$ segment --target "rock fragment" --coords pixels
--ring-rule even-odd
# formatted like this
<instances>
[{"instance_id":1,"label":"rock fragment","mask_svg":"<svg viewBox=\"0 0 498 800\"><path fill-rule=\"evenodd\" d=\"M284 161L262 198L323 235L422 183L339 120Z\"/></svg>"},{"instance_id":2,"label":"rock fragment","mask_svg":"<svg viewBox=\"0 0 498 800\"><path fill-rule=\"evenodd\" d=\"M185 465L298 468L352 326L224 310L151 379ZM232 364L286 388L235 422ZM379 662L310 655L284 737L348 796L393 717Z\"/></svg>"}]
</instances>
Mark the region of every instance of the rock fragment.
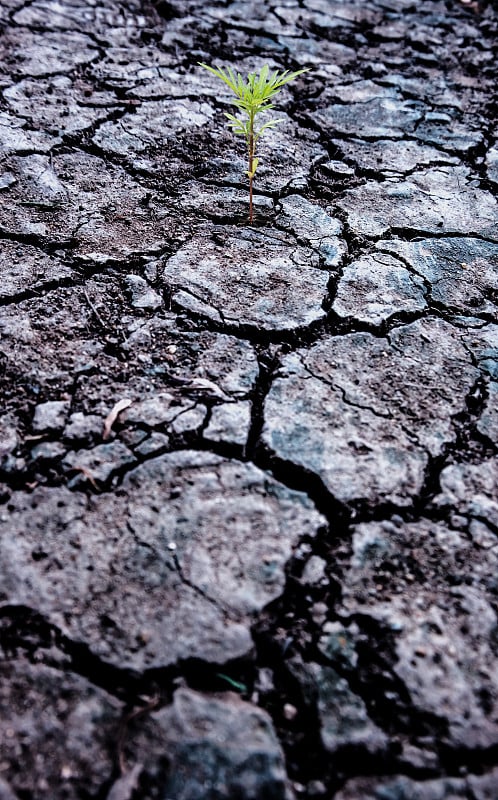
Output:
<instances>
[{"instance_id":1,"label":"rock fragment","mask_svg":"<svg viewBox=\"0 0 498 800\"><path fill-rule=\"evenodd\" d=\"M145 438L134 447L134 452L146 457L168 449L170 442L170 438L165 434L158 432L153 432L150 436Z\"/></svg>"}]
</instances>

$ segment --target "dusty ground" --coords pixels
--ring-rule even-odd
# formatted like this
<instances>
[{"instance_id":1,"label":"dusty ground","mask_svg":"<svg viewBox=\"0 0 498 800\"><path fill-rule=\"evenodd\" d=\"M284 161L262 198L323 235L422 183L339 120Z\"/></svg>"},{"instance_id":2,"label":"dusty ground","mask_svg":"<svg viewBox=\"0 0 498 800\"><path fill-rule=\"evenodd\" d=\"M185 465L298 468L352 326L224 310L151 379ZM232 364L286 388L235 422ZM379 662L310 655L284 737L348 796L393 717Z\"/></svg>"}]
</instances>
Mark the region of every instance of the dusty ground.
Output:
<instances>
[{"instance_id":1,"label":"dusty ground","mask_svg":"<svg viewBox=\"0 0 498 800\"><path fill-rule=\"evenodd\" d=\"M498 153L495 100L498 14L494 4L465 6L456 0L265 0L58 0L2 0L0 12L0 330L1 388L0 584L0 799L312 800L496 800L498 793ZM312 70L280 94L278 115L285 121L264 143L256 182L256 224L248 226L244 152L223 123L227 97L196 62L236 65L241 72L261 65Z\"/></svg>"}]
</instances>

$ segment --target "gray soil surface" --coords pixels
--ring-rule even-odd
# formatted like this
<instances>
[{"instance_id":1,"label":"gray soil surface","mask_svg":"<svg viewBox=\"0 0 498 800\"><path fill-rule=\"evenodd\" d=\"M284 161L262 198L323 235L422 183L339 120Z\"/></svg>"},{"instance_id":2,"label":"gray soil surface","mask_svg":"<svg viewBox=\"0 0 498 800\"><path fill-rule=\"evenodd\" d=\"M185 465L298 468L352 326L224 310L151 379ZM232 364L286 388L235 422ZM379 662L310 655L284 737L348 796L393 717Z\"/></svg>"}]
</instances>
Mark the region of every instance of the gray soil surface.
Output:
<instances>
[{"instance_id":1,"label":"gray soil surface","mask_svg":"<svg viewBox=\"0 0 498 800\"><path fill-rule=\"evenodd\" d=\"M498 241L497 4L447 0L1 0L0 22L0 800L496 800L498 795ZM198 61L248 70L310 68L277 97L278 126L261 141L253 224L249 226L244 147L224 124L229 97Z\"/></svg>"}]
</instances>

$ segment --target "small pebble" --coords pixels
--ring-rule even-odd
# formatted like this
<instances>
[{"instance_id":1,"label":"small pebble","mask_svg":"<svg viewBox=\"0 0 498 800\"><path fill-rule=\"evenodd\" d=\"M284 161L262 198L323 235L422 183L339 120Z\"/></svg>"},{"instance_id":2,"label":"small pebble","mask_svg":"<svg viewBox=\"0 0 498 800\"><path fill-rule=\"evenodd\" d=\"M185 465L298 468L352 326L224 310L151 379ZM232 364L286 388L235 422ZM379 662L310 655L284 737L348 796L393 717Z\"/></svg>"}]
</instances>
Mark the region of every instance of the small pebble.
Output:
<instances>
[{"instance_id":1,"label":"small pebble","mask_svg":"<svg viewBox=\"0 0 498 800\"><path fill-rule=\"evenodd\" d=\"M289 703L286 703L283 708L283 714L285 718L286 719L290 721L294 719L298 713L297 708L293 705Z\"/></svg>"}]
</instances>

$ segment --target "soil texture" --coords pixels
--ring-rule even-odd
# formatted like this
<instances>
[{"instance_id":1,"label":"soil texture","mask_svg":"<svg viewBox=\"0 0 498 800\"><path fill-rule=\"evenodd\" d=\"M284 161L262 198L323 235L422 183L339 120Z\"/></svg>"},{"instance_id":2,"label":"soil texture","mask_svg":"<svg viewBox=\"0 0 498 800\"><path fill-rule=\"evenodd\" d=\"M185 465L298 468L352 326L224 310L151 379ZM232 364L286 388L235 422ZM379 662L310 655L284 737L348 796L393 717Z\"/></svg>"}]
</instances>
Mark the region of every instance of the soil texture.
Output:
<instances>
[{"instance_id":1,"label":"soil texture","mask_svg":"<svg viewBox=\"0 0 498 800\"><path fill-rule=\"evenodd\" d=\"M496 3L427 0L1 0L0 25L0 800L496 800L498 792L498 125L497 112L498 9ZM198 62L249 70L309 68L275 100L280 124L261 140L252 226L249 222L245 148L225 125L229 96Z\"/></svg>"}]
</instances>

